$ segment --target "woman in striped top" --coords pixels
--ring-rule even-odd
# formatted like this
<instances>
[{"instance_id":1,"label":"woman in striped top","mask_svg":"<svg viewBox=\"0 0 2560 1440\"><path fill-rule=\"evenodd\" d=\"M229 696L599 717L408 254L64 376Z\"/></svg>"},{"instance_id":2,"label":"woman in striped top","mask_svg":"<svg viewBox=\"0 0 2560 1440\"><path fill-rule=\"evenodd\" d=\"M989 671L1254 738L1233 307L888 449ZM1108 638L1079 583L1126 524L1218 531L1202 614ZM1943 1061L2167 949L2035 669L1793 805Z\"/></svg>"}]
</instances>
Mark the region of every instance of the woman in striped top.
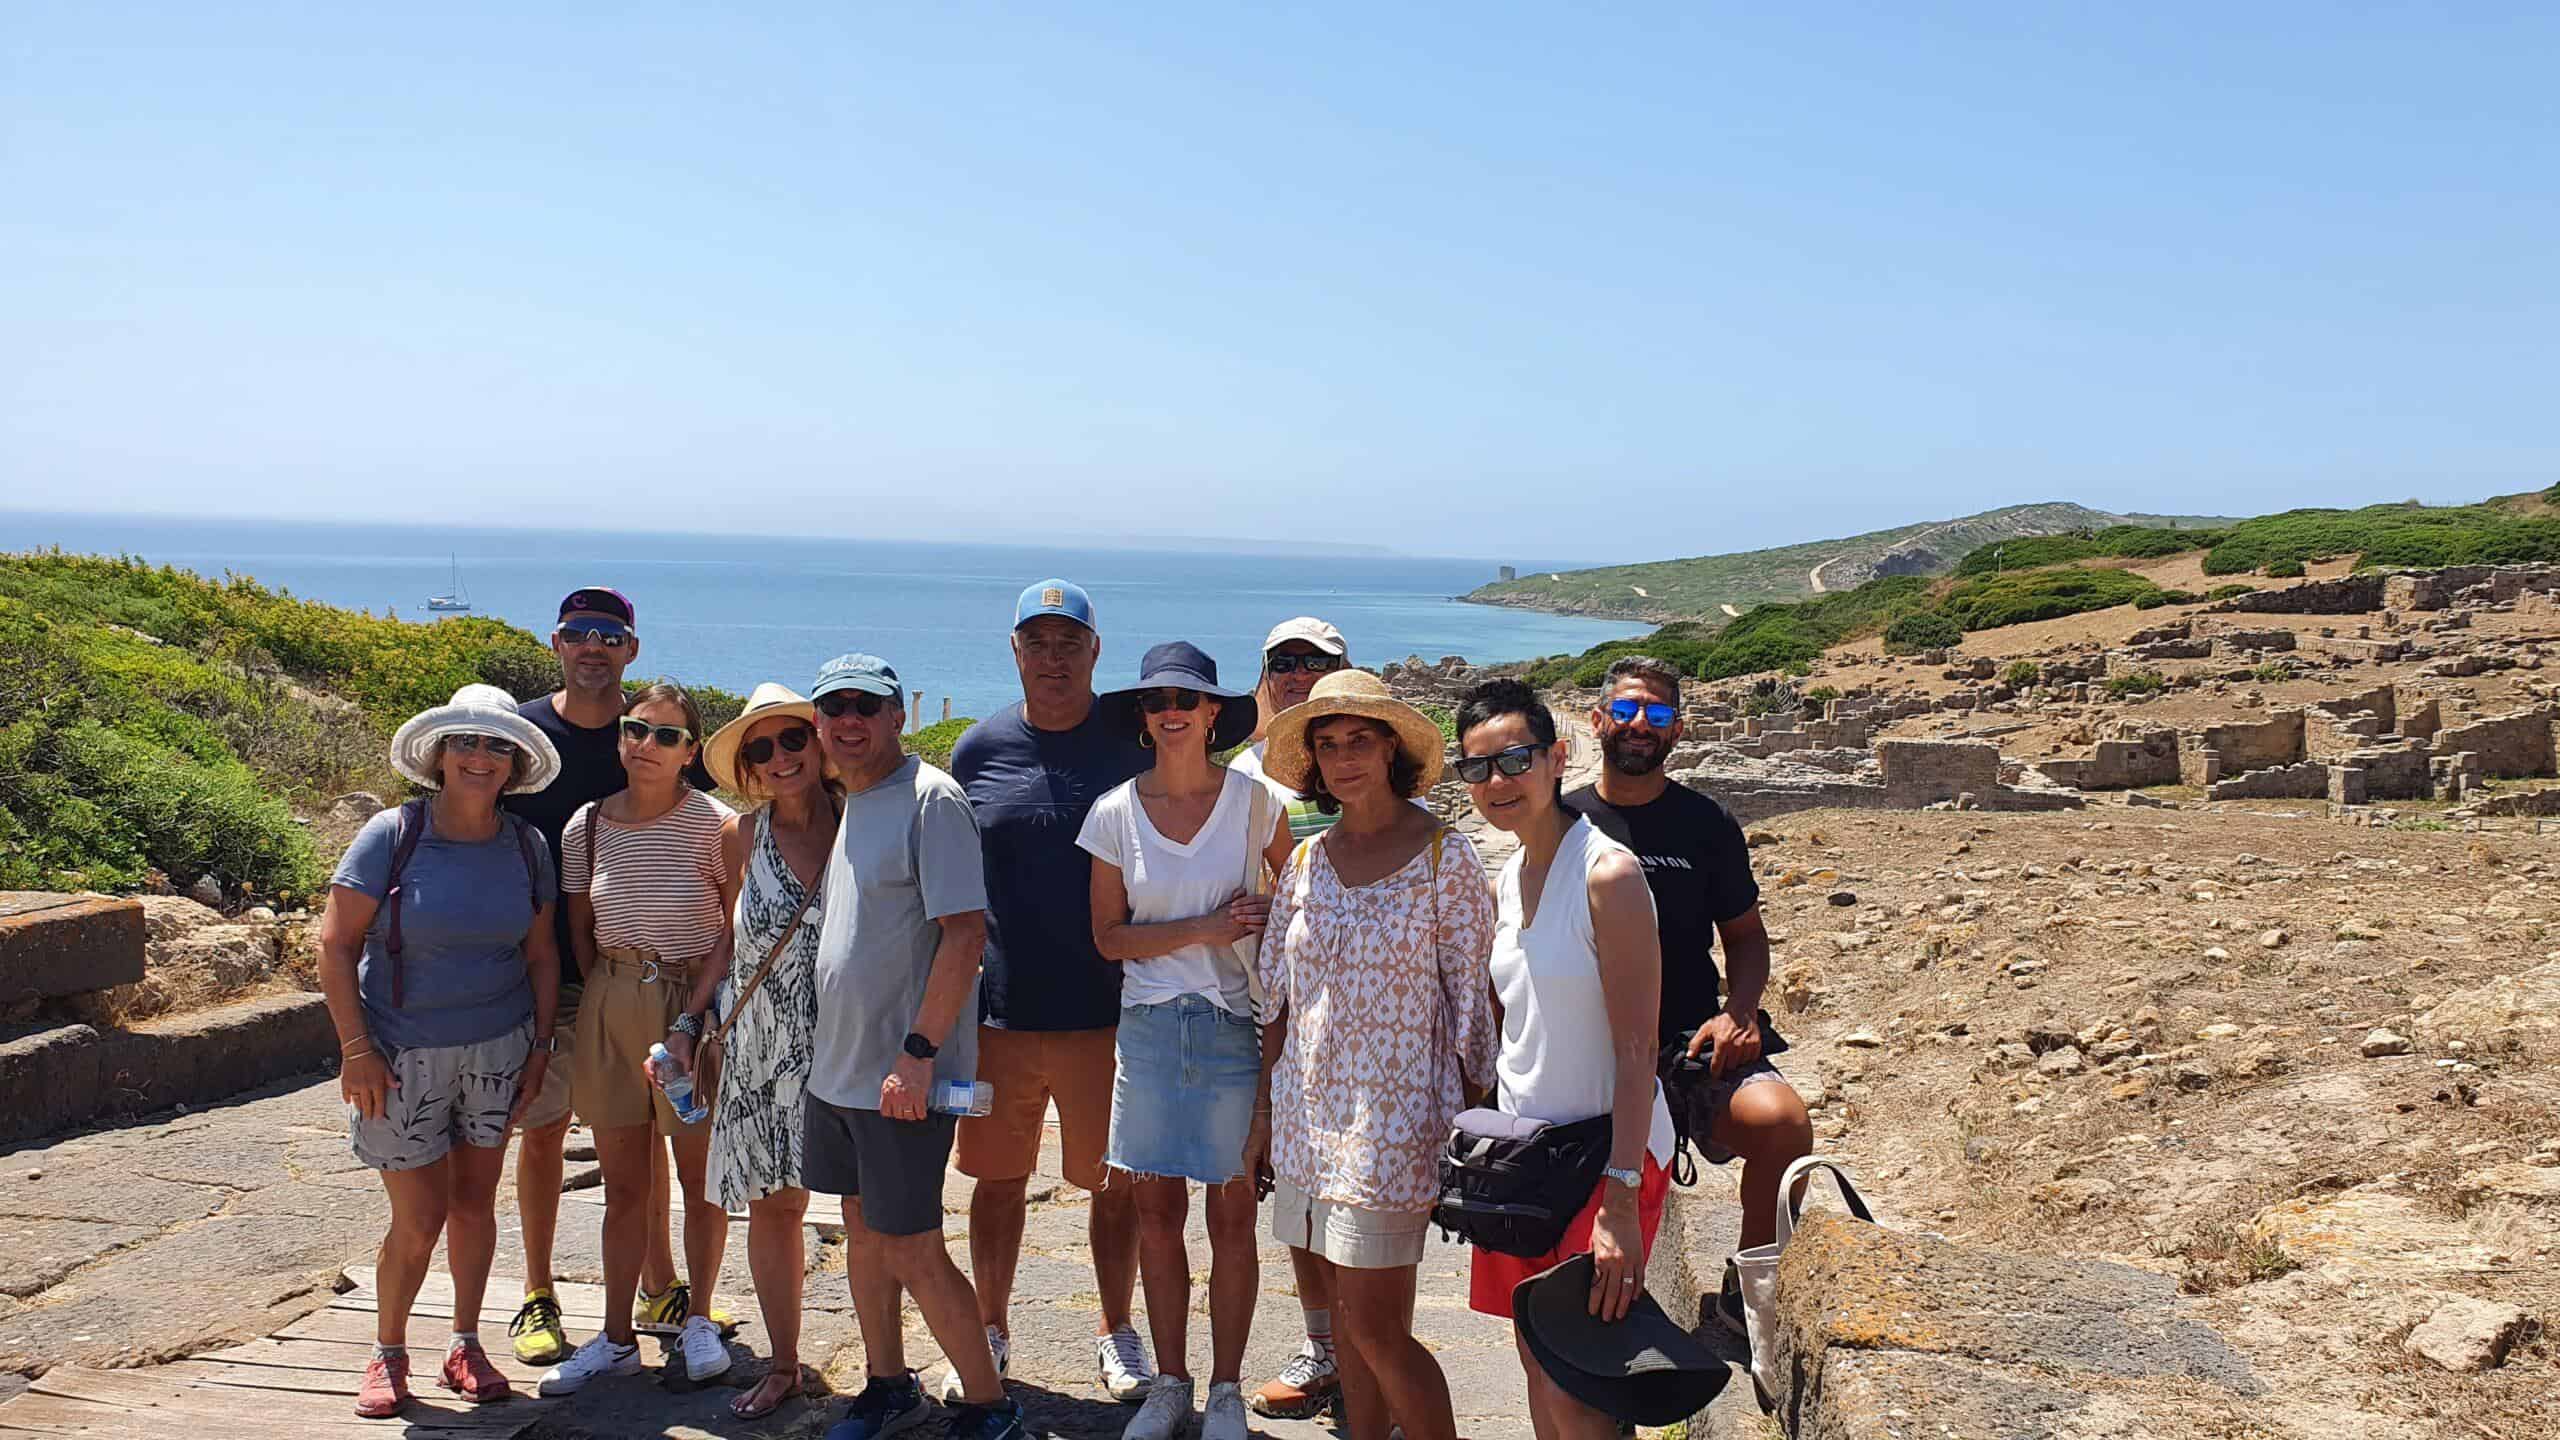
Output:
<instances>
[{"instance_id":1,"label":"woman in striped top","mask_svg":"<svg viewBox=\"0 0 2560 1440\"><path fill-rule=\"evenodd\" d=\"M646 1234L654 1146L662 1134L671 1143L685 1203L685 1246L691 1307L678 1336L688 1373L697 1383L727 1371L731 1359L710 1310L725 1247L727 1216L706 1187L709 1124L682 1122L643 1068L649 1052L680 1020L693 977L727 941L734 892L721 856L720 834L731 810L683 781L700 748L701 719L694 701L678 686L660 682L635 693L626 706L618 742L628 788L576 811L563 833L562 888L585 985L571 1060L573 1104L594 1137L606 1198L603 1245L606 1297L604 1331L543 1377L541 1394L571 1394L601 1375L638 1373L641 1363L631 1318Z\"/></svg>"}]
</instances>

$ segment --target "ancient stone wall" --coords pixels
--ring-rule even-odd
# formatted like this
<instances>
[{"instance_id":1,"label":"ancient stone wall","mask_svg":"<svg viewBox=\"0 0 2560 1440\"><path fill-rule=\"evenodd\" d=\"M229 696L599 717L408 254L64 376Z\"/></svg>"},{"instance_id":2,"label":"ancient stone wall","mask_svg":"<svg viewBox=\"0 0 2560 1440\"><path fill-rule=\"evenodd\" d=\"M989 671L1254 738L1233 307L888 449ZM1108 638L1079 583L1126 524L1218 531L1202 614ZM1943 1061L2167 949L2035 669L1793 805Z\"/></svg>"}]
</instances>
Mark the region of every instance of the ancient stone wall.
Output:
<instances>
[{"instance_id":1,"label":"ancient stone wall","mask_svg":"<svg viewBox=\"0 0 2560 1440\"><path fill-rule=\"evenodd\" d=\"M2179 783L2181 776L2178 732L2163 728L2124 738L2100 739L2095 745L2091 756L2083 760L2049 760L2037 762L2035 767L2057 783L2083 790L2123 789Z\"/></svg>"},{"instance_id":2,"label":"ancient stone wall","mask_svg":"<svg viewBox=\"0 0 2560 1440\"><path fill-rule=\"evenodd\" d=\"M1981 799L2000 785L2000 750L1995 744L1975 741L1933 741L1910 739L1886 739L1877 745L1885 791L1891 804L1909 809L1970 793Z\"/></svg>"},{"instance_id":3,"label":"ancient stone wall","mask_svg":"<svg viewBox=\"0 0 2560 1440\"><path fill-rule=\"evenodd\" d=\"M2423 741L2405 741L2395 744L2354 750L2337 757L2333 769L2355 768L2362 771L2364 792L2371 801L2422 799L2432 795L2431 754Z\"/></svg>"},{"instance_id":4,"label":"ancient stone wall","mask_svg":"<svg viewBox=\"0 0 2560 1440\"><path fill-rule=\"evenodd\" d=\"M2361 713L2370 713L2380 717L2384 734L2398 729L2398 697L2396 687L2387 682L2353 694L2313 702L2312 710L2336 717L2348 717Z\"/></svg>"},{"instance_id":5,"label":"ancient stone wall","mask_svg":"<svg viewBox=\"0 0 2560 1440\"><path fill-rule=\"evenodd\" d=\"M2296 634L2290 629L2233 629L2219 631L2213 637L2221 652L2234 654L2251 651L2293 651L2296 647Z\"/></svg>"},{"instance_id":6,"label":"ancient stone wall","mask_svg":"<svg viewBox=\"0 0 2560 1440\"><path fill-rule=\"evenodd\" d=\"M2257 769L2211 783L2206 788L2207 800L2321 798L2328 794L2330 765L2322 761L2302 761L2297 763Z\"/></svg>"},{"instance_id":7,"label":"ancient stone wall","mask_svg":"<svg viewBox=\"0 0 2560 1440\"><path fill-rule=\"evenodd\" d=\"M2384 577L2378 574L2362 574L2321 581L2312 581L2286 588L2255 591L2212 604L2207 613L2305 614L2346 614L2361 613L2383 608Z\"/></svg>"},{"instance_id":8,"label":"ancient stone wall","mask_svg":"<svg viewBox=\"0 0 2560 1440\"><path fill-rule=\"evenodd\" d=\"M2209 783L2204 770L2204 752L2215 752L2220 758L2219 778L2300 761L2305 757L2304 711L2294 708L2277 711L2268 720L2233 722L2184 733L2181 738L2181 782L2199 785Z\"/></svg>"},{"instance_id":9,"label":"ancient stone wall","mask_svg":"<svg viewBox=\"0 0 2560 1440\"><path fill-rule=\"evenodd\" d=\"M2528 592L2546 592L2560 588L2560 567L2475 565L2391 574L2384 579L2384 604L2394 610L2442 610L2462 600L2477 598L2496 603L2511 601ZM2463 592L2485 586L2485 593L2478 597L2465 596Z\"/></svg>"},{"instance_id":10,"label":"ancient stone wall","mask_svg":"<svg viewBox=\"0 0 2560 1440\"><path fill-rule=\"evenodd\" d=\"M2481 772L2489 776L2504 778L2543 776L2555 774L2553 724L2560 719L2560 707L2545 705L2440 730L2433 738L2433 751L2440 756L2466 751L2478 753Z\"/></svg>"}]
</instances>

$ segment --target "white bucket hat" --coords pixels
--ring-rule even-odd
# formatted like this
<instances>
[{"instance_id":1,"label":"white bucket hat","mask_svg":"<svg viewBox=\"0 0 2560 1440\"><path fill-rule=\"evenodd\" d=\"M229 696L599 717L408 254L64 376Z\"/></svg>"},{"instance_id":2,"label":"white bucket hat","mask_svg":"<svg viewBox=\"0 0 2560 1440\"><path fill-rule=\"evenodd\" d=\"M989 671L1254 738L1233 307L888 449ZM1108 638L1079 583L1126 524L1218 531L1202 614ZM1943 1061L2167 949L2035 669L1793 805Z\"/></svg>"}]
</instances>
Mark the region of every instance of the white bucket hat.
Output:
<instances>
[{"instance_id":1,"label":"white bucket hat","mask_svg":"<svg viewBox=\"0 0 2560 1440\"><path fill-rule=\"evenodd\" d=\"M550 785L562 769L558 753L544 732L518 712L516 699L502 689L488 684L468 684L457 690L447 704L424 711L404 723L394 735L390 752L391 763L404 777L428 789L440 789L443 779L432 766L435 743L450 734L494 735L514 743L526 756L524 779L507 787L507 794L539 791Z\"/></svg>"}]
</instances>

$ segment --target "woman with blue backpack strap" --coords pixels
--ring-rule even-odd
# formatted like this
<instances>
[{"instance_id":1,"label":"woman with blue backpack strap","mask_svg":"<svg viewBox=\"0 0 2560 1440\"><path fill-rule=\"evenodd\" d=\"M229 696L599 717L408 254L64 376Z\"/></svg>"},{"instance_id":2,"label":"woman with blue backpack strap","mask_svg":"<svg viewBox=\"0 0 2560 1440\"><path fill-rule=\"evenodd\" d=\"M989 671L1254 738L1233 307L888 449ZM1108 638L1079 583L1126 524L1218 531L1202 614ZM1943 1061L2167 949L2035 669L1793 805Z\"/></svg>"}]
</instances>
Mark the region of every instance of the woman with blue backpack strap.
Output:
<instances>
[{"instance_id":1,"label":"woman with blue backpack strap","mask_svg":"<svg viewBox=\"0 0 2560 1440\"><path fill-rule=\"evenodd\" d=\"M556 750L502 689L472 684L401 726L392 743L391 763L428 793L369 819L335 870L322 923L320 976L340 1044L353 1154L382 1175L393 1213L378 1256L377 1341L356 1400L360 1417L389 1418L409 1397L406 1342L410 1310L442 1233L448 1249L456 1306L438 1383L475 1403L505 1398L511 1388L482 1350L476 1327L496 1241L494 1202L512 1122L538 1089L550 1056L559 971L552 917L557 888L544 843L527 824L498 810L501 794L541 790L561 768Z\"/></svg>"}]
</instances>

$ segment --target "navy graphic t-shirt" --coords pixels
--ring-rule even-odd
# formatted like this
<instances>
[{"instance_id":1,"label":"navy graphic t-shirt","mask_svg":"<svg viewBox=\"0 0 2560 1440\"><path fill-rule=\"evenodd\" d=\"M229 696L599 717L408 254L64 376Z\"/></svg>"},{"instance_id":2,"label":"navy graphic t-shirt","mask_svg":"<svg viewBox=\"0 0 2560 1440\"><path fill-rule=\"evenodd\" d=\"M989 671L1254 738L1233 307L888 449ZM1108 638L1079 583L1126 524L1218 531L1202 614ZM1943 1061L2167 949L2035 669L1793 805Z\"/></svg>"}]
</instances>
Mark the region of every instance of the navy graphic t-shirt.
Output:
<instances>
[{"instance_id":1,"label":"navy graphic t-shirt","mask_svg":"<svg viewBox=\"0 0 2560 1440\"><path fill-rule=\"evenodd\" d=\"M1107 717L1098 701L1081 724L1067 731L1046 731L1029 724L1019 701L969 729L954 748L952 772L967 794L981 837L988 905L980 1014L985 1025L1028 1032L1098 1029L1119 1023L1121 967L1102 958L1093 944L1090 905L1091 860L1075 843L1088 812L1099 797L1153 765L1151 756Z\"/></svg>"},{"instance_id":2,"label":"navy graphic t-shirt","mask_svg":"<svg viewBox=\"0 0 2560 1440\"><path fill-rule=\"evenodd\" d=\"M579 808L625 789L629 779L619 757L618 720L601 727L581 727L562 717L547 694L518 704L518 713L542 730L560 756L561 768L552 783L541 790L504 796L502 808L532 824L545 838L556 874L566 825ZM575 983L579 978L569 935L568 907L562 903L554 912L563 982ZM710 791L716 787L698 757L684 777L697 790Z\"/></svg>"}]
</instances>

